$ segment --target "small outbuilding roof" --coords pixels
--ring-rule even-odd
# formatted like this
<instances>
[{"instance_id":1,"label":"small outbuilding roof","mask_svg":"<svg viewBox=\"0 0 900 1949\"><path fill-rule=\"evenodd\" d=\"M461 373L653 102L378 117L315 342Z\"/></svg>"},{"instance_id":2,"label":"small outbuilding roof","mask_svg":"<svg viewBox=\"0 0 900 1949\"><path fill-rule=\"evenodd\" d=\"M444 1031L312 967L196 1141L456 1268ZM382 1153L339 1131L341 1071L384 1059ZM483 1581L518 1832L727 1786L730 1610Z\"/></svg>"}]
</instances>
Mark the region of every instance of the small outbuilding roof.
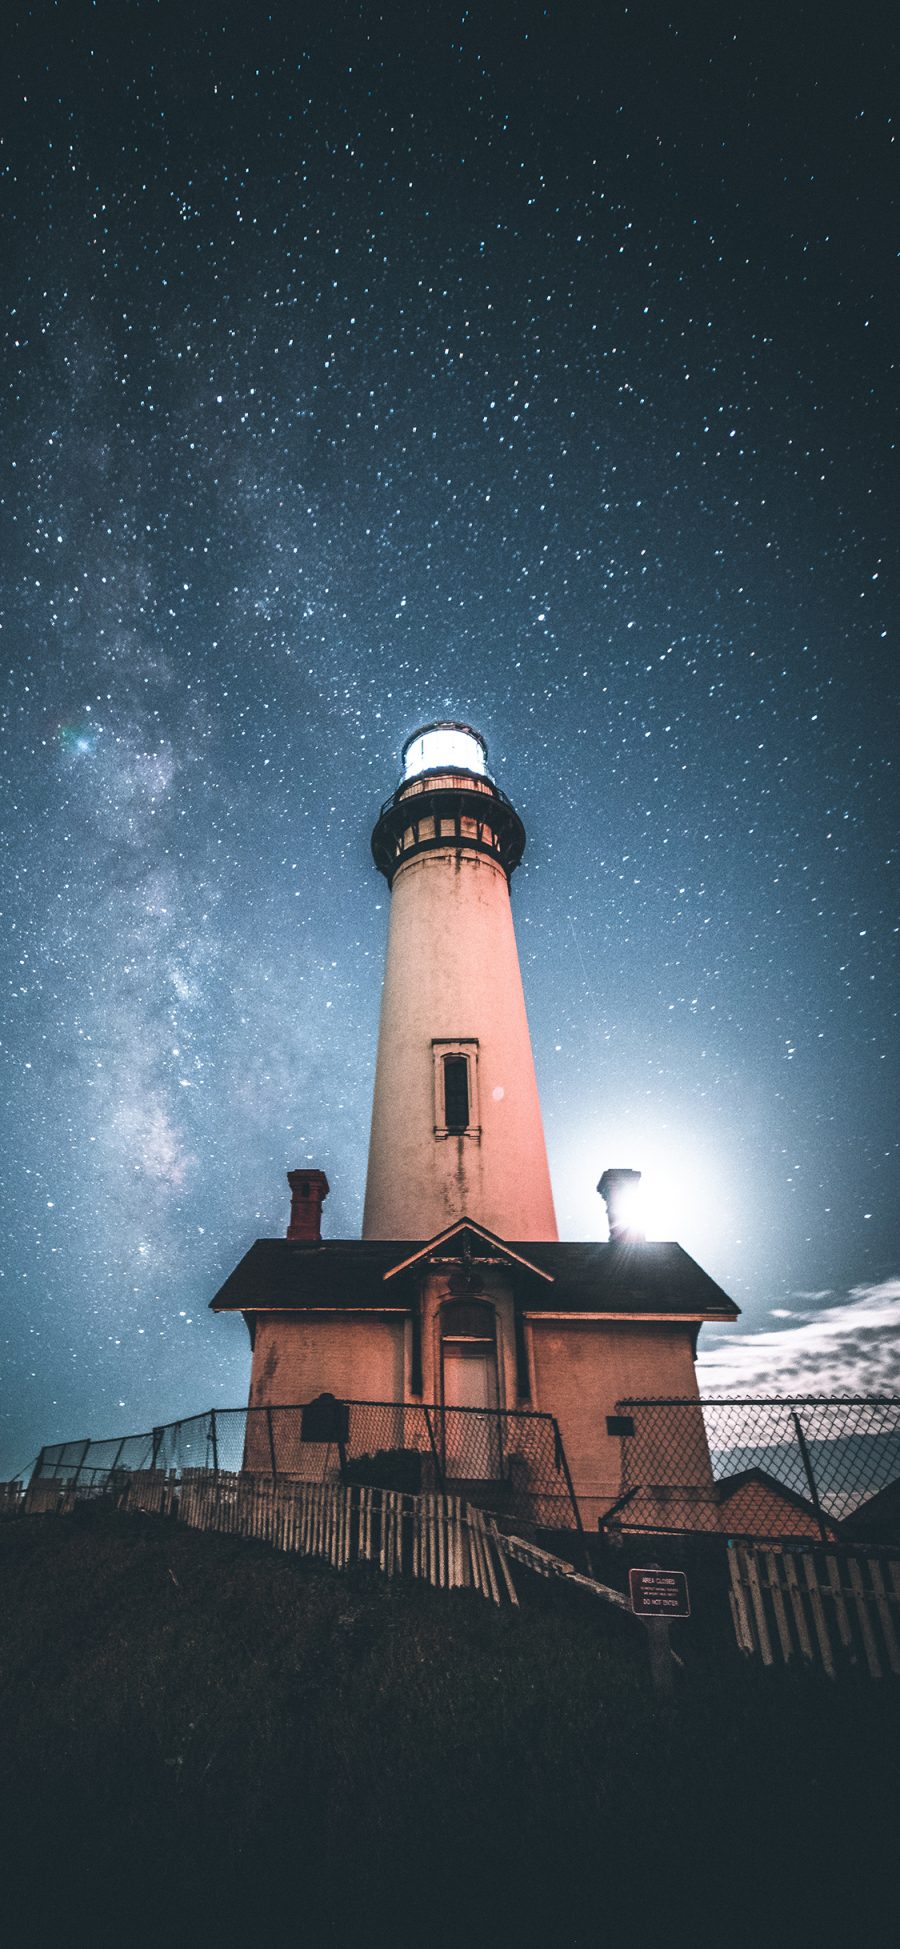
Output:
<instances>
[{"instance_id":1,"label":"small outbuilding roof","mask_svg":"<svg viewBox=\"0 0 900 1949\"><path fill-rule=\"evenodd\" d=\"M465 1220L460 1225L426 1241L328 1240L313 1243L284 1239L259 1239L253 1244L209 1304L216 1311L409 1311L412 1280L433 1260L440 1262L467 1252L473 1262L503 1262L522 1285L520 1301L528 1315L597 1315L610 1318L644 1316L734 1320L740 1309L676 1242L570 1242L504 1241Z\"/></svg>"},{"instance_id":2,"label":"small outbuilding roof","mask_svg":"<svg viewBox=\"0 0 900 1949\"><path fill-rule=\"evenodd\" d=\"M852 1511L843 1523L843 1531L855 1540L895 1544L900 1542L900 1478L897 1478L874 1493Z\"/></svg>"}]
</instances>

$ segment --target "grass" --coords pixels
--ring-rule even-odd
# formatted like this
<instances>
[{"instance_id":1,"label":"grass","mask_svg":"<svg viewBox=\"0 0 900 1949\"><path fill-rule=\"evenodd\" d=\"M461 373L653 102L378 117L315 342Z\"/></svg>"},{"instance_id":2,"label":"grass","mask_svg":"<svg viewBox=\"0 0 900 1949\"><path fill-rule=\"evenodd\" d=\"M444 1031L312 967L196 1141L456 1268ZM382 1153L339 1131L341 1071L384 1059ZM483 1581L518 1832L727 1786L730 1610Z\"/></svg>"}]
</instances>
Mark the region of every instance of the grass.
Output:
<instances>
[{"instance_id":1,"label":"grass","mask_svg":"<svg viewBox=\"0 0 900 1949\"><path fill-rule=\"evenodd\" d=\"M271 1935L295 1944L598 1943L622 1929L697 1942L827 1944L875 1926L891 1893L897 1810L900 1684L748 1668L722 1637L699 1630L703 1656L689 1658L672 1711L659 1710L648 1687L645 1646L634 1622L535 1583L519 1610L496 1610L477 1595L392 1584L364 1565L342 1575L239 1540L85 1506L70 1517L17 1519L0 1526L4 1602L0 1624L0 1822L5 1916L16 1916L11 1942L260 1944Z\"/></svg>"}]
</instances>

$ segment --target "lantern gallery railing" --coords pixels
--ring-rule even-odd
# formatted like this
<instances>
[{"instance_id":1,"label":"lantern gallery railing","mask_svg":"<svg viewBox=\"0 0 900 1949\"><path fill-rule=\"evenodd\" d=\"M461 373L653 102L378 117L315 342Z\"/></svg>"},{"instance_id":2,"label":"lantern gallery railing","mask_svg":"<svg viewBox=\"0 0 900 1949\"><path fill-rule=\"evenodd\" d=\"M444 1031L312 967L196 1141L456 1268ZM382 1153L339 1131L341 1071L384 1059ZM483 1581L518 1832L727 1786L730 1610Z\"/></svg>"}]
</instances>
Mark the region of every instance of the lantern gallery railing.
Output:
<instances>
[{"instance_id":1,"label":"lantern gallery railing","mask_svg":"<svg viewBox=\"0 0 900 1949\"><path fill-rule=\"evenodd\" d=\"M581 1526L563 1446L554 1417L537 1412L443 1407L438 1405L339 1401L325 1394L309 1404L241 1409L216 1409L139 1434L98 1441L88 1439L43 1448L37 1461L31 1483L52 1479L69 1485L81 1496L104 1493L132 1473L154 1471L179 1475L185 1470L236 1473L312 1482L341 1481L415 1494L434 1491L462 1494L473 1504L544 1529L577 1529Z\"/></svg>"}]
</instances>

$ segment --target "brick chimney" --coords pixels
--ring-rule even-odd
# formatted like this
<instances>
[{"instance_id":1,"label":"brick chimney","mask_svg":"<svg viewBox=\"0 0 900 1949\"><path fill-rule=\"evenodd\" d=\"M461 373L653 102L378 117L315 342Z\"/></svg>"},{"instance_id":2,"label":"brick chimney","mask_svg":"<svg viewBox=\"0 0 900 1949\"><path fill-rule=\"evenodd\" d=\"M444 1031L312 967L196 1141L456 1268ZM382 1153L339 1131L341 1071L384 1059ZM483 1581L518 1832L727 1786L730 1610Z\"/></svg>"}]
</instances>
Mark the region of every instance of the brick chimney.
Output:
<instances>
[{"instance_id":1,"label":"brick chimney","mask_svg":"<svg viewBox=\"0 0 900 1949\"><path fill-rule=\"evenodd\" d=\"M638 1189L642 1173L629 1168L611 1168L605 1170L597 1186L598 1191L606 1203L610 1238L612 1242L633 1244L643 1242L645 1235L640 1219Z\"/></svg>"},{"instance_id":2,"label":"brick chimney","mask_svg":"<svg viewBox=\"0 0 900 1949\"><path fill-rule=\"evenodd\" d=\"M329 1185L325 1173L317 1169L310 1168L288 1171L287 1177L291 1192L291 1208L290 1221L286 1236L290 1240L318 1243L321 1239L321 1216L323 1202L329 1191Z\"/></svg>"}]
</instances>

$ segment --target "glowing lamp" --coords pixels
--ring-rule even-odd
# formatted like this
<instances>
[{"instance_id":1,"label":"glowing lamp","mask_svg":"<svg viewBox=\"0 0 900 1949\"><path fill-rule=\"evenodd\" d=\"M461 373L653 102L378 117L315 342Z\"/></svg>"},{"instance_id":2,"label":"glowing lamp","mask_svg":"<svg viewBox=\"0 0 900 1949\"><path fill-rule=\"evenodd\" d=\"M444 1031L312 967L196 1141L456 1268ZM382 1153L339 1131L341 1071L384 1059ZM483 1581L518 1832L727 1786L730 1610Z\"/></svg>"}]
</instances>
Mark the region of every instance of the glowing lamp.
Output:
<instances>
[{"instance_id":1,"label":"glowing lamp","mask_svg":"<svg viewBox=\"0 0 900 1949\"><path fill-rule=\"evenodd\" d=\"M461 770L481 776L487 776L487 747L484 739L468 725L443 720L420 728L406 742L403 748L404 781L431 770Z\"/></svg>"}]
</instances>

